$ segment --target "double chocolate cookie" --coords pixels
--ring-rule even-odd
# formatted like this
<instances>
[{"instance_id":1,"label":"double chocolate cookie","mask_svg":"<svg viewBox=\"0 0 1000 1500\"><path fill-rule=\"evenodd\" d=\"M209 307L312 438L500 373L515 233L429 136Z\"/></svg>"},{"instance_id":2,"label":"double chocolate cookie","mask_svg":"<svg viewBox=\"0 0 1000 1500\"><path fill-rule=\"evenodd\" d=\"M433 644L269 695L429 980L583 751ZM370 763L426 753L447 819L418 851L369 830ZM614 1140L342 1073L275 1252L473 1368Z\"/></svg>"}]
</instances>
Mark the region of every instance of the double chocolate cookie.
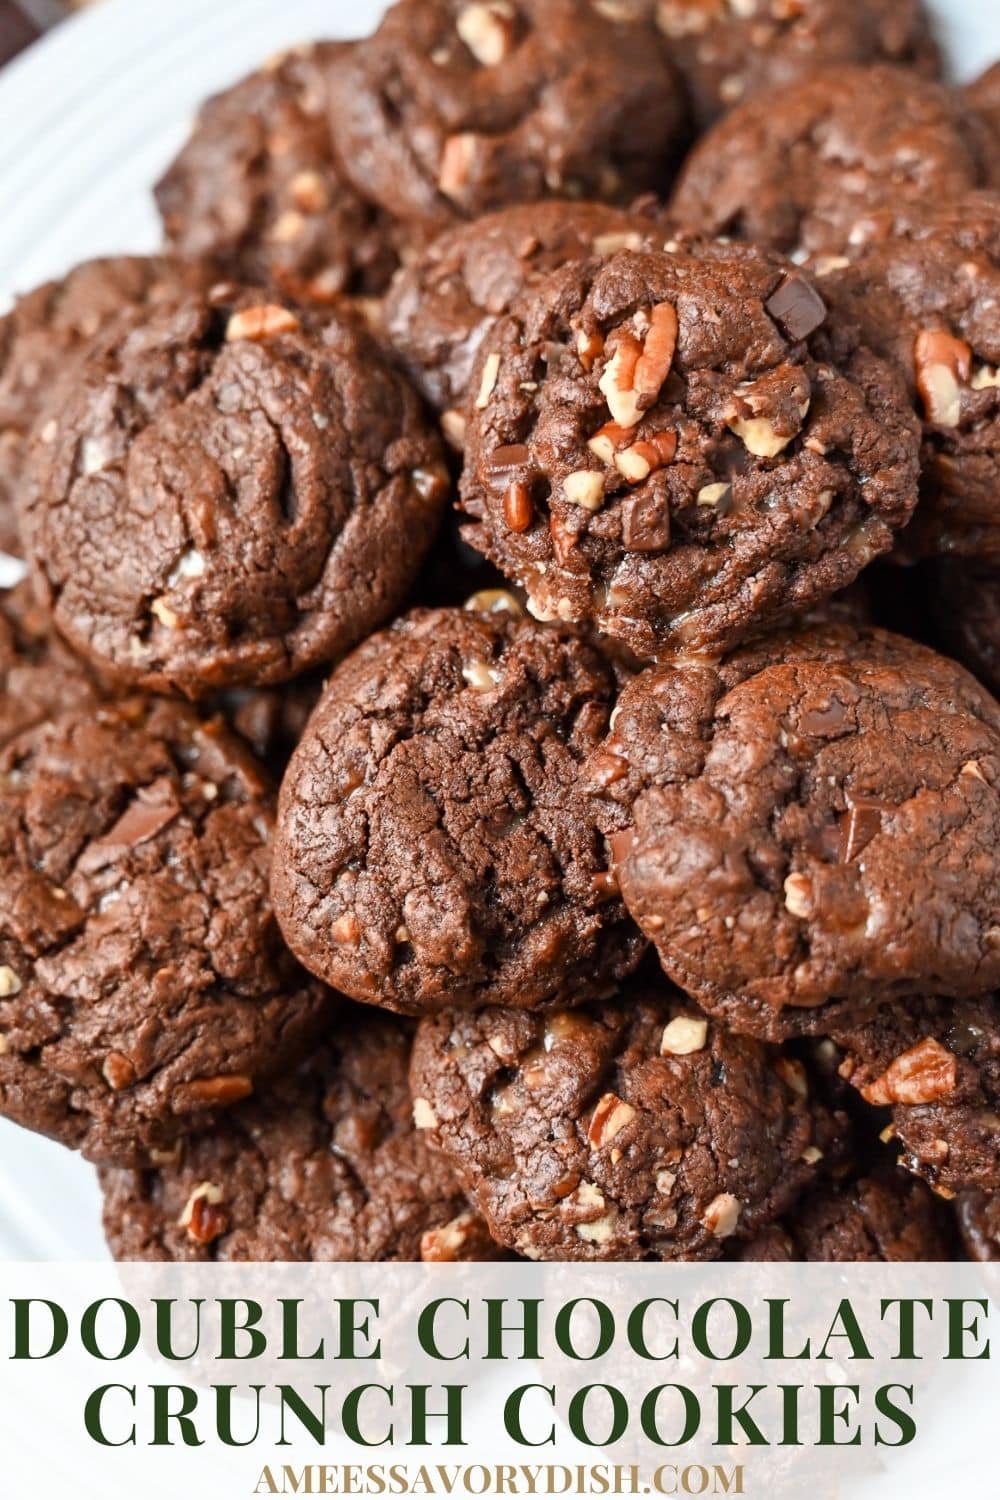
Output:
<instances>
[{"instance_id":1,"label":"double chocolate cookie","mask_svg":"<svg viewBox=\"0 0 1000 1500\"><path fill-rule=\"evenodd\" d=\"M0 549L20 556L16 509L17 497L22 484L27 436L44 406L53 394L53 388L70 374L82 348L123 309L153 307L165 297L175 294L184 281L194 282L199 273L196 267L182 267L164 258L123 256L85 262L60 280L49 282L20 298L0 323Z\"/></svg>"},{"instance_id":2,"label":"double chocolate cookie","mask_svg":"<svg viewBox=\"0 0 1000 1500\"><path fill-rule=\"evenodd\" d=\"M773 1038L823 1031L880 1000L907 994L982 995L1000 984L1000 707L961 667L908 640L878 631L834 626L749 647L720 664L692 660L646 671L625 688L616 710L613 731L588 767L589 777L631 816L632 828L612 838L614 865L628 909L658 949L665 971L707 1010L738 1030Z\"/></svg>"},{"instance_id":3,"label":"double chocolate cookie","mask_svg":"<svg viewBox=\"0 0 1000 1500\"><path fill-rule=\"evenodd\" d=\"M252 759L225 731L170 702L133 699L111 706L65 714L10 741L0 758L0 1112L100 1161L142 1162L230 1104L250 1096L259 1079L290 1065L323 1023L329 1003L322 987L303 973L283 947L267 896L273 814L271 793Z\"/></svg>"},{"instance_id":4,"label":"double chocolate cookie","mask_svg":"<svg viewBox=\"0 0 1000 1500\"><path fill-rule=\"evenodd\" d=\"M607 994L638 963L645 945L620 903L581 768L606 731L615 691L614 672L595 649L569 632L550 629L512 614L506 609L414 611L362 645L332 676L282 783L273 883L275 907L287 942L308 968L354 998L415 1015L453 1004L549 1007Z\"/></svg>"},{"instance_id":5,"label":"double chocolate cookie","mask_svg":"<svg viewBox=\"0 0 1000 1500\"><path fill-rule=\"evenodd\" d=\"M393 221L351 185L333 147L330 123L329 79L332 62L351 52L350 44L321 43L292 50L204 104L189 140L154 190L168 241L180 256L209 262L219 274L253 284L275 284L282 295L298 301L328 303L341 294L375 294L384 290L399 260Z\"/></svg>"},{"instance_id":6,"label":"double chocolate cookie","mask_svg":"<svg viewBox=\"0 0 1000 1500\"><path fill-rule=\"evenodd\" d=\"M465 1200L448 1163L414 1127L407 1077L411 1040L403 1024L371 1012L343 1011L333 1035L308 1062L273 1084L256 1099L234 1108L216 1130L179 1143L171 1158L152 1171L104 1170L104 1230L118 1260L167 1261L387 1261L492 1259L501 1253Z\"/></svg>"},{"instance_id":7,"label":"double chocolate cookie","mask_svg":"<svg viewBox=\"0 0 1000 1500\"><path fill-rule=\"evenodd\" d=\"M952 1260L951 1239L943 1209L922 1181L891 1168L839 1184L824 1185L807 1194L784 1223L772 1225L742 1249L739 1259L747 1261L880 1262L931 1262Z\"/></svg>"},{"instance_id":8,"label":"double chocolate cookie","mask_svg":"<svg viewBox=\"0 0 1000 1500\"><path fill-rule=\"evenodd\" d=\"M998 183L996 147L988 127L959 94L906 70L880 66L839 68L809 76L779 91L769 92L732 111L701 139L688 157L669 207L674 218L687 228L710 234L728 234L785 251L840 255L849 247L905 227L926 205Z\"/></svg>"},{"instance_id":9,"label":"double chocolate cookie","mask_svg":"<svg viewBox=\"0 0 1000 1500\"><path fill-rule=\"evenodd\" d=\"M980 191L924 213L907 233L880 239L860 250L852 264L823 278L820 289L841 316L858 326L863 342L904 371L913 403L923 420L921 501L913 521L899 543L905 553L959 553L1000 563L1000 322L995 311L1000 300L1000 194Z\"/></svg>"},{"instance_id":10,"label":"double chocolate cookie","mask_svg":"<svg viewBox=\"0 0 1000 1500\"><path fill-rule=\"evenodd\" d=\"M383 329L414 383L438 410L462 408L477 354L495 322L523 292L564 263L664 239L651 213L633 212L598 203L552 201L504 209L441 234L395 280L384 305ZM461 417L455 410L451 422Z\"/></svg>"},{"instance_id":11,"label":"double chocolate cookie","mask_svg":"<svg viewBox=\"0 0 1000 1500\"><path fill-rule=\"evenodd\" d=\"M825 305L810 281L780 257L751 247L671 242L666 250L629 251L569 264L527 291L484 340L472 385L461 492L469 540L528 592L528 608L540 619L590 623L644 657L671 650L721 650L847 585L873 557L887 550L916 503L918 430L897 372L861 347L850 348L850 329L829 329Z\"/></svg>"},{"instance_id":12,"label":"double chocolate cookie","mask_svg":"<svg viewBox=\"0 0 1000 1500\"><path fill-rule=\"evenodd\" d=\"M1000 1133L997 1122L1000 1105L1000 996L989 995L975 999L907 998L882 1006L870 1020L846 1029L835 1028L832 1037L845 1054L839 1073L872 1105L891 1107L894 1136L902 1150L902 1163L951 1195L968 1187L1000 1193Z\"/></svg>"},{"instance_id":13,"label":"double chocolate cookie","mask_svg":"<svg viewBox=\"0 0 1000 1500\"><path fill-rule=\"evenodd\" d=\"M885 62L910 66L932 77L940 71L940 59L921 0L775 0L652 0L658 26L669 42L670 53L688 88L697 121L704 127L738 103L759 96L767 96L814 70L845 64Z\"/></svg>"},{"instance_id":14,"label":"double chocolate cookie","mask_svg":"<svg viewBox=\"0 0 1000 1500\"><path fill-rule=\"evenodd\" d=\"M735 1238L750 1238L790 1206L816 1173L833 1122L809 1097L801 1070L762 1043L730 1034L665 986L626 991L617 1002L543 1016L492 1007L473 1014L446 1012L420 1023L410 1072L416 1122L442 1146L497 1239L528 1258L566 1260L713 1259Z\"/></svg>"},{"instance_id":15,"label":"double chocolate cookie","mask_svg":"<svg viewBox=\"0 0 1000 1500\"><path fill-rule=\"evenodd\" d=\"M22 524L29 560L60 631L77 649L125 682L199 697L226 686L267 685L294 677L343 653L398 608L433 538L449 489L441 453L414 391L384 364L370 338L350 319L291 310L256 293L217 288L215 293L186 296L142 314L124 314L94 345L60 404L36 430Z\"/></svg>"},{"instance_id":16,"label":"double chocolate cookie","mask_svg":"<svg viewBox=\"0 0 1000 1500\"><path fill-rule=\"evenodd\" d=\"M554 197L589 198L623 202L644 191L661 189L686 142L687 111L680 82L646 26L616 19L584 0L405 0L389 9L375 33L342 53L333 66L331 84L332 127L336 149L358 191L372 198L396 219L443 223L516 203Z\"/></svg>"}]
</instances>

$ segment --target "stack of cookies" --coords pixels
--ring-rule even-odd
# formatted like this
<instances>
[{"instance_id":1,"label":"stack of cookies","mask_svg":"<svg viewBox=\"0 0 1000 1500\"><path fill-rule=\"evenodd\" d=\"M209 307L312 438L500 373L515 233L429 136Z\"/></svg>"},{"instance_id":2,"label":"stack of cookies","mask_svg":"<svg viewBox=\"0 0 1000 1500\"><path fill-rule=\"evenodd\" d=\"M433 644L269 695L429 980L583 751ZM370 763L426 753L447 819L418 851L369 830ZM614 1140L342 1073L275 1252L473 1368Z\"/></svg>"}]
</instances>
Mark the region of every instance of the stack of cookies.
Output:
<instances>
[{"instance_id":1,"label":"stack of cookies","mask_svg":"<svg viewBox=\"0 0 1000 1500\"><path fill-rule=\"evenodd\" d=\"M938 1259L1000 1256L1000 208L1000 79L950 90L918 0L400 0L369 39L296 48L209 103L156 191L166 233L161 255L90 263L22 298L0 327L0 528L29 575L0 602L0 1111L100 1164L112 1251L131 1259Z\"/></svg>"}]
</instances>

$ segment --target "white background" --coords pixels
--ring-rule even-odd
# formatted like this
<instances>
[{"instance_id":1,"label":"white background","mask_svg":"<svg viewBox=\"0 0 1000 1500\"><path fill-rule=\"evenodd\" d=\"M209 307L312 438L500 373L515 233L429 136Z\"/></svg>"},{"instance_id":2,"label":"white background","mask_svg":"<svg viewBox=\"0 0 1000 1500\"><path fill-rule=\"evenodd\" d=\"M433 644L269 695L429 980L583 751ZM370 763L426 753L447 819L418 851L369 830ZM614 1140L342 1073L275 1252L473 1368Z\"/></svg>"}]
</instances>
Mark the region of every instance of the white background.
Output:
<instances>
[{"instance_id":1,"label":"white background","mask_svg":"<svg viewBox=\"0 0 1000 1500\"><path fill-rule=\"evenodd\" d=\"M107 0L50 36L0 75L0 303L93 254L153 250L159 234L149 188L183 141L197 105L205 96L242 76L275 50L313 37L360 34L372 28L382 8L378 0ZM99 1201L91 1168L58 1148L0 1121L0 1260L107 1258L99 1224ZM996 0L940 0L933 8L956 75L968 78L1000 56L1000 3Z\"/></svg>"}]
</instances>

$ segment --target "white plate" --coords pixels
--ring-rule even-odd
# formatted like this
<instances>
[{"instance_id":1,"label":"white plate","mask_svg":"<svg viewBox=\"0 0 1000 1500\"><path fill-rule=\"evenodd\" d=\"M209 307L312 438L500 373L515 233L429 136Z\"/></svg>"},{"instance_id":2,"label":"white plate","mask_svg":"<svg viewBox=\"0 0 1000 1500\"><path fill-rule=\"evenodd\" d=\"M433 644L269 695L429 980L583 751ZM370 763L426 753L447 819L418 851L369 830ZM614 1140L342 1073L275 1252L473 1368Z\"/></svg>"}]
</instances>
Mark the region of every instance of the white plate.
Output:
<instances>
[{"instance_id":1,"label":"white plate","mask_svg":"<svg viewBox=\"0 0 1000 1500\"><path fill-rule=\"evenodd\" d=\"M312 37L352 36L371 29L383 7L379 0L126 0L107 0L64 26L0 74L0 225L0 307L12 296L92 255L155 249L159 227L148 190L181 143L201 99L243 75L274 51ZM0 1121L0 1259L105 1259L99 1223L99 1198L91 1169L71 1154ZM1000 56L1000 8L986 0L941 0L934 7L956 76L969 77Z\"/></svg>"}]
</instances>

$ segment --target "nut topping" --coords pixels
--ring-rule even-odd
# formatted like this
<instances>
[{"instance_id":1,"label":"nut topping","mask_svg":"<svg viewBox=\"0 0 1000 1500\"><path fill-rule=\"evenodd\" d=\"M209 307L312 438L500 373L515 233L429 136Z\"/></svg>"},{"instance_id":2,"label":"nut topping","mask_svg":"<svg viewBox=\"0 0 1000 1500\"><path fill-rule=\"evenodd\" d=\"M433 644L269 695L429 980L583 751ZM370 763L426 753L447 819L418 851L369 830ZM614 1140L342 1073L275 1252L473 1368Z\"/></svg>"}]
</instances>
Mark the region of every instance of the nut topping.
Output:
<instances>
[{"instance_id":1,"label":"nut topping","mask_svg":"<svg viewBox=\"0 0 1000 1500\"><path fill-rule=\"evenodd\" d=\"M228 1226L228 1216L220 1206L224 1201L224 1194L218 1186L210 1182L203 1182L191 1195L178 1221L179 1227L186 1230L191 1239L203 1246L211 1244L225 1232Z\"/></svg>"},{"instance_id":2,"label":"nut topping","mask_svg":"<svg viewBox=\"0 0 1000 1500\"><path fill-rule=\"evenodd\" d=\"M597 471L579 470L568 474L563 483L563 490L566 500L594 513L602 507L604 500L604 476Z\"/></svg>"},{"instance_id":3,"label":"nut topping","mask_svg":"<svg viewBox=\"0 0 1000 1500\"><path fill-rule=\"evenodd\" d=\"M807 919L812 913L812 884L808 877L802 874L794 873L786 878L784 884L784 903L787 910L796 918Z\"/></svg>"},{"instance_id":4,"label":"nut topping","mask_svg":"<svg viewBox=\"0 0 1000 1500\"><path fill-rule=\"evenodd\" d=\"M708 1034L708 1022L706 1018L680 1015L673 1018L664 1029L660 1045L660 1055L686 1056L702 1051L706 1045Z\"/></svg>"},{"instance_id":5,"label":"nut topping","mask_svg":"<svg viewBox=\"0 0 1000 1500\"><path fill-rule=\"evenodd\" d=\"M421 1130L432 1130L437 1128L438 1121L430 1102L424 1097L416 1097L413 1101L413 1122L416 1129Z\"/></svg>"},{"instance_id":6,"label":"nut topping","mask_svg":"<svg viewBox=\"0 0 1000 1500\"><path fill-rule=\"evenodd\" d=\"M244 341L265 341L276 336L297 332L300 328L299 319L286 308L275 304L266 304L237 311L228 320L225 337L227 342Z\"/></svg>"},{"instance_id":7,"label":"nut topping","mask_svg":"<svg viewBox=\"0 0 1000 1500\"><path fill-rule=\"evenodd\" d=\"M468 183L478 150L478 137L472 132L463 132L448 137L443 148L438 179L438 187L445 196L454 198L459 196Z\"/></svg>"},{"instance_id":8,"label":"nut topping","mask_svg":"<svg viewBox=\"0 0 1000 1500\"><path fill-rule=\"evenodd\" d=\"M702 1219L702 1224L718 1239L730 1237L736 1230L742 1207L740 1200L730 1193L721 1193L715 1197L708 1206Z\"/></svg>"},{"instance_id":9,"label":"nut topping","mask_svg":"<svg viewBox=\"0 0 1000 1500\"><path fill-rule=\"evenodd\" d=\"M496 352L491 352L487 357L483 368L480 385L475 404L478 410L484 410L487 406L497 382L500 368L500 355Z\"/></svg>"},{"instance_id":10,"label":"nut topping","mask_svg":"<svg viewBox=\"0 0 1000 1500\"><path fill-rule=\"evenodd\" d=\"M513 38L512 15L511 7L500 0L493 0L493 3L472 3L465 6L456 20L456 29L461 40L479 63L486 67L492 67L502 62L510 50Z\"/></svg>"},{"instance_id":11,"label":"nut topping","mask_svg":"<svg viewBox=\"0 0 1000 1500\"><path fill-rule=\"evenodd\" d=\"M916 383L924 405L926 420L942 427L954 427L959 424L961 413L961 385L970 382L972 350L968 344L941 330L923 330L917 336L914 348Z\"/></svg>"},{"instance_id":12,"label":"nut topping","mask_svg":"<svg viewBox=\"0 0 1000 1500\"><path fill-rule=\"evenodd\" d=\"M8 965L0 965L0 999L16 996L21 992L22 982L18 974Z\"/></svg>"},{"instance_id":13,"label":"nut topping","mask_svg":"<svg viewBox=\"0 0 1000 1500\"><path fill-rule=\"evenodd\" d=\"M626 328L615 329L608 337L605 348L610 354L598 384L606 400L614 422L625 428L636 426L644 411L653 404L671 370L677 343L678 323L676 311L672 304L665 302L655 305L649 314L648 325L642 340Z\"/></svg>"},{"instance_id":14,"label":"nut topping","mask_svg":"<svg viewBox=\"0 0 1000 1500\"><path fill-rule=\"evenodd\" d=\"M927 1037L894 1060L881 1076L861 1090L862 1096L871 1105L919 1105L933 1102L954 1092L957 1082L957 1058L933 1037Z\"/></svg>"},{"instance_id":15,"label":"nut topping","mask_svg":"<svg viewBox=\"0 0 1000 1500\"><path fill-rule=\"evenodd\" d=\"M636 1110L629 1104L612 1093L606 1093L599 1101L592 1116L588 1130L588 1140L593 1149L602 1149L617 1137L636 1116Z\"/></svg>"}]
</instances>

